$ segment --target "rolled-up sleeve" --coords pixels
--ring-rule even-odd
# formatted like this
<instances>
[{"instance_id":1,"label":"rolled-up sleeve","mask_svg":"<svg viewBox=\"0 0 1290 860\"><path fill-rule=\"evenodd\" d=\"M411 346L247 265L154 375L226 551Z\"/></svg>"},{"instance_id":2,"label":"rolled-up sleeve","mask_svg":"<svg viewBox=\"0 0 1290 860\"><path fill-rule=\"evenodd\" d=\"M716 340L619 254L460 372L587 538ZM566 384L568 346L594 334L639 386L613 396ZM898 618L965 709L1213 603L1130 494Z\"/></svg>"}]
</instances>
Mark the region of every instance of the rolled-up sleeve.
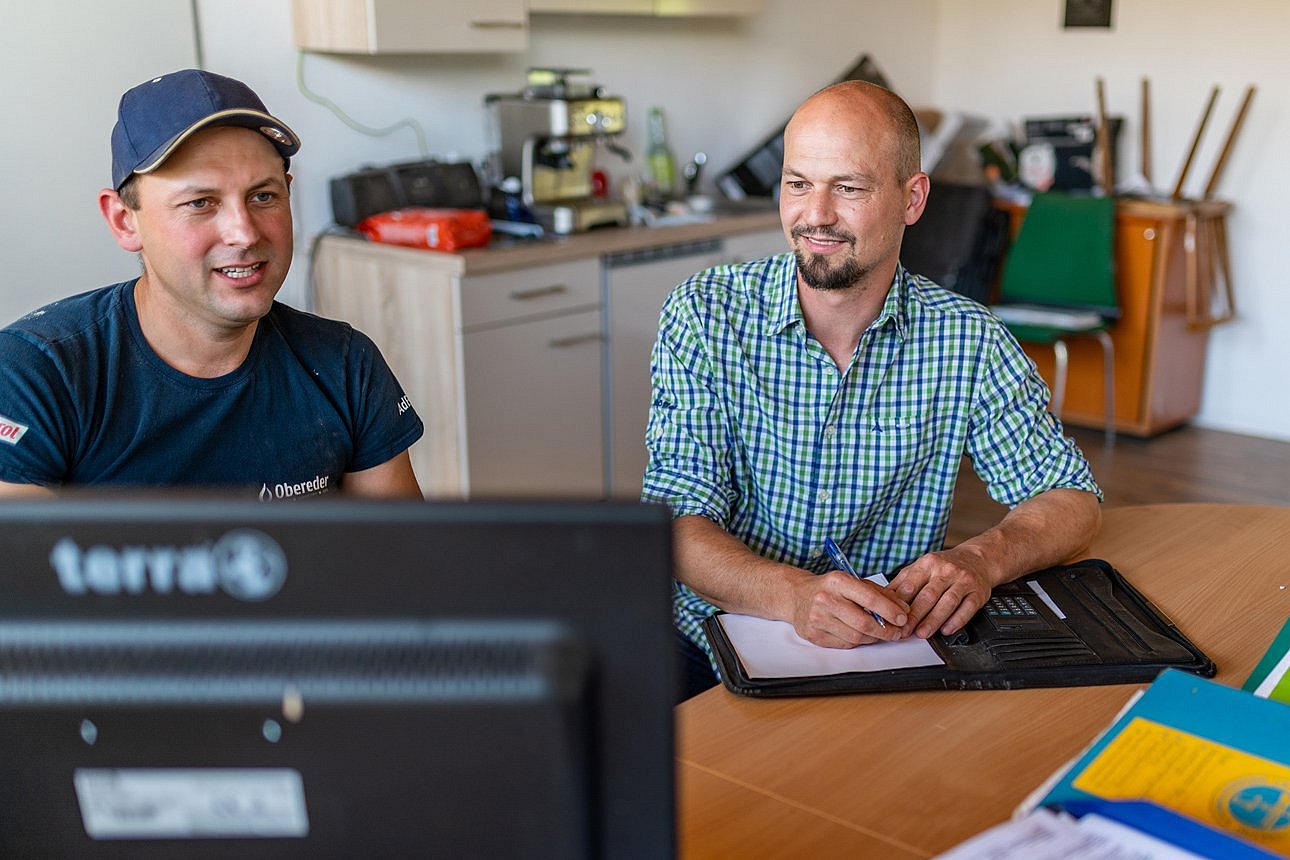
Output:
<instances>
[{"instance_id":1,"label":"rolled-up sleeve","mask_svg":"<svg viewBox=\"0 0 1290 860\"><path fill-rule=\"evenodd\" d=\"M1050 489L1069 488L1092 492L1101 500L1102 494L1083 455L1072 439L1064 436L1060 422L1047 410L1048 390L1031 361L1005 327L997 323L988 344L975 405L971 417L966 448L977 474L985 483L992 499L1011 507Z\"/></svg>"},{"instance_id":2,"label":"rolled-up sleeve","mask_svg":"<svg viewBox=\"0 0 1290 860\"><path fill-rule=\"evenodd\" d=\"M648 462L643 482L642 500L668 504L674 516L701 515L725 526L732 510L732 443L729 411L715 384L715 358L701 336L704 328L690 284L674 290L662 309L659 335L651 359L652 399L646 435Z\"/></svg>"}]
</instances>

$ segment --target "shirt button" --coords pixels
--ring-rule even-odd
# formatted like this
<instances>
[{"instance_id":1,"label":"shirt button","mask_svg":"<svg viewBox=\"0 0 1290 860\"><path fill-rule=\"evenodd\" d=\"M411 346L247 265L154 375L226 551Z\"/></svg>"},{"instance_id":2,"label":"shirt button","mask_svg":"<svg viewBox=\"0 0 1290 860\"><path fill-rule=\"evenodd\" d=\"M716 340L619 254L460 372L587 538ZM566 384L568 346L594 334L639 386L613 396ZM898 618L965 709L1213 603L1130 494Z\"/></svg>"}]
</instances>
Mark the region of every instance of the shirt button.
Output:
<instances>
[{"instance_id":1,"label":"shirt button","mask_svg":"<svg viewBox=\"0 0 1290 860\"><path fill-rule=\"evenodd\" d=\"M835 425L831 424L824 427L824 438L829 440L833 439L836 434L836 429Z\"/></svg>"},{"instance_id":2,"label":"shirt button","mask_svg":"<svg viewBox=\"0 0 1290 860\"><path fill-rule=\"evenodd\" d=\"M828 501L831 496L831 492L827 489L822 489L818 491L817 497L819 501L823 502Z\"/></svg>"}]
</instances>

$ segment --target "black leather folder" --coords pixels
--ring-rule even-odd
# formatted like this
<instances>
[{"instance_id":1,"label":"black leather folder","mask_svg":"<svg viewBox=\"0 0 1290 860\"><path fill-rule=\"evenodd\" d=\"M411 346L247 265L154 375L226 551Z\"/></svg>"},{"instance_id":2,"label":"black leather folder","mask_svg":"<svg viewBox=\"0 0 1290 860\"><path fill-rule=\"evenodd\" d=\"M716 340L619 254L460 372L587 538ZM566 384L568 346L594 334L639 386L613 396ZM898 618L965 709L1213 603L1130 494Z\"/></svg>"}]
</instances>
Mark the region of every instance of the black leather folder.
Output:
<instances>
[{"instance_id":1,"label":"black leather folder","mask_svg":"<svg viewBox=\"0 0 1290 860\"><path fill-rule=\"evenodd\" d=\"M718 613L704 621L704 631L719 661L724 686L738 694L766 697L918 690L977 690L1139 683L1151 682L1163 669L1173 667L1210 678L1217 671L1213 662L1105 560L1090 559L1029 574L995 589L991 598L960 633L947 637L937 634L928 641L945 665L795 677L750 677Z\"/></svg>"}]
</instances>

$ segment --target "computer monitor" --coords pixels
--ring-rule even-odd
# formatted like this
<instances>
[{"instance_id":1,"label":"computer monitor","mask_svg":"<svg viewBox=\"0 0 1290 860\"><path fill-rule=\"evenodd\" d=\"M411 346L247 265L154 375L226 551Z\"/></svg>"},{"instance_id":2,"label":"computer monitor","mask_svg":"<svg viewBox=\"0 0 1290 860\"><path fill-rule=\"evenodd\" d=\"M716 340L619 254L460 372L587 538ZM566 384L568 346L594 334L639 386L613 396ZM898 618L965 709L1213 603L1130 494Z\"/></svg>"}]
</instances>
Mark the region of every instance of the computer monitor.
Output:
<instances>
[{"instance_id":1,"label":"computer monitor","mask_svg":"<svg viewBox=\"0 0 1290 860\"><path fill-rule=\"evenodd\" d=\"M181 497L126 498L88 497L0 505L0 856L151 857L667 857L674 851L670 525L665 509L627 503L441 503L310 500L281 504Z\"/></svg>"}]
</instances>

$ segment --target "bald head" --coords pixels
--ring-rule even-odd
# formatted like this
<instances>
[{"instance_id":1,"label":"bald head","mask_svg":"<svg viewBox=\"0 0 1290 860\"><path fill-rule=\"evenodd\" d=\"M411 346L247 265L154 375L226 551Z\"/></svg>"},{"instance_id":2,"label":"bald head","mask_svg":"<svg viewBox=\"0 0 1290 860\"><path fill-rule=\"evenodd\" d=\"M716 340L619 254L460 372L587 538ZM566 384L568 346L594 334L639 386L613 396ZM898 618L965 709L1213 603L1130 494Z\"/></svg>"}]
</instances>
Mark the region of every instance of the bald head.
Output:
<instances>
[{"instance_id":1,"label":"bald head","mask_svg":"<svg viewBox=\"0 0 1290 860\"><path fill-rule=\"evenodd\" d=\"M785 133L787 137L806 127L821 124L843 131L860 131L869 139L880 138L895 171L897 181L902 183L920 170L920 135L917 120L908 105L890 90L863 81L846 81L820 90L805 101L790 119Z\"/></svg>"},{"instance_id":2,"label":"bald head","mask_svg":"<svg viewBox=\"0 0 1290 860\"><path fill-rule=\"evenodd\" d=\"M929 188L929 178L920 170L917 123L906 104L889 91L866 83L848 82L819 91L800 106L786 127L780 201L781 220L798 263L799 295L835 291L872 298L875 302L885 295L897 266L904 229L922 215Z\"/></svg>"}]
</instances>

